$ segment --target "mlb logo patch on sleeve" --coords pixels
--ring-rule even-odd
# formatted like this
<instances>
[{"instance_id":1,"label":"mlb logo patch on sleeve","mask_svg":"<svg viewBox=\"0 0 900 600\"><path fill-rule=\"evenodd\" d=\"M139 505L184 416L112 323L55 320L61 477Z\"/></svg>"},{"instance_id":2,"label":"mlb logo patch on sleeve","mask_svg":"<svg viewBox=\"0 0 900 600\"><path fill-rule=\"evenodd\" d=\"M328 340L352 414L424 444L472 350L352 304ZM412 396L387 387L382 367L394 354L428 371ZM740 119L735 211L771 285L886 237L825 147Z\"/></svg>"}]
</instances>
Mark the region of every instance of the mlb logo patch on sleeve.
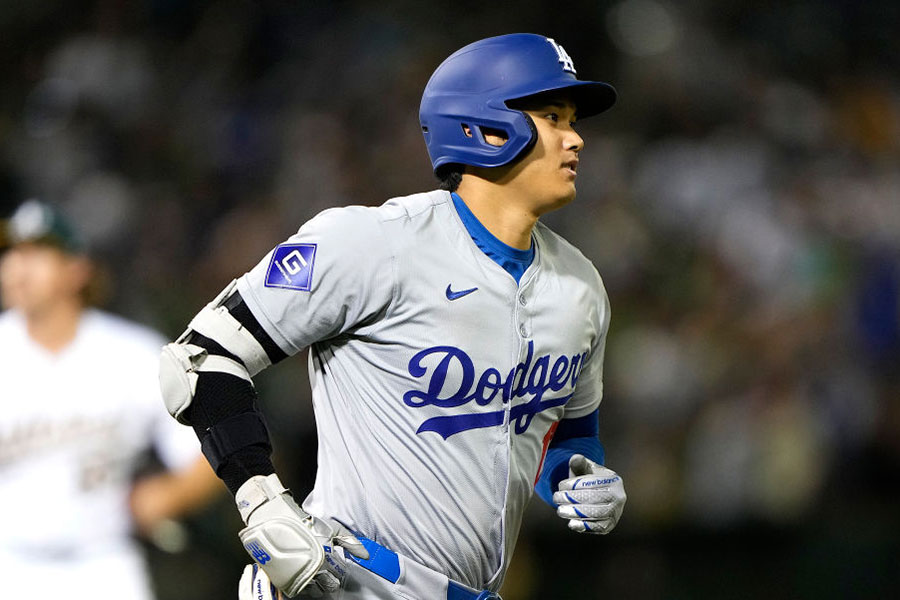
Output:
<instances>
[{"instance_id":1,"label":"mlb logo patch on sleeve","mask_svg":"<svg viewBox=\"0 0 900 600\"><path fill-rule=\"evenodd\" d=\"M303 291L309 291L311 286L314 262L316 250L316 244L282 244L275 248L266 276L265 286Z\"/></svg>"}]
</instances>

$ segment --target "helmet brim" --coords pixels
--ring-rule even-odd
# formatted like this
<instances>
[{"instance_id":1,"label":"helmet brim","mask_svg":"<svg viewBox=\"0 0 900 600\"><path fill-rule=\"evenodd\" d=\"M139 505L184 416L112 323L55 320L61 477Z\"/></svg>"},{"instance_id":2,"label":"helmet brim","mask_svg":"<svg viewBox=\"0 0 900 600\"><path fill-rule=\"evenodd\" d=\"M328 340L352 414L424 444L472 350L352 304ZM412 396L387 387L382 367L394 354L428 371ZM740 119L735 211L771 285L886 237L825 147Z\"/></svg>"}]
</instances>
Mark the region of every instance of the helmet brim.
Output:
<instances>
[{"instance_id":1,"label":"helmet brim","mask_svg":"<svg viewBox=\"0 0 900 600\"><path fill-rule=\"evenodd\" d=\"M506 100L507 105L533 101L540 102L541 100L562 97L570 99L576 105L576 115L580 120L606 111L616 103L617 93L614 87L606 83L600 82L572 80L561 85L550 86L545 89L531 90L527 93Z\"/></svg>"}]
</instances>

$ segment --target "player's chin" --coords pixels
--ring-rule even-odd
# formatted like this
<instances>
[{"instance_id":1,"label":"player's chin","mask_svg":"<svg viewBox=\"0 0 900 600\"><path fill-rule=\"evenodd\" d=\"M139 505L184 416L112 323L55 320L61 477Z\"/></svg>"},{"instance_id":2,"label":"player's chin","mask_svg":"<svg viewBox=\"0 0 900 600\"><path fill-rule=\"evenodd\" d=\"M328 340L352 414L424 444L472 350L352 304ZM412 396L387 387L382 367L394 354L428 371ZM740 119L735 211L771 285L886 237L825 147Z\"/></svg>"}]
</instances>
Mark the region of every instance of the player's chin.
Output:
<instances>
[{"instance_id":1,"label":"player's chin","mask_svg":"<svg viewBox=\"0 0 900 600\"><path fill-rule=\"evenodd\" d=\"M573 201L576 194L574 184L567 183L549 190L544 190L544 199L541 203L541 207L538 214L542 215L554 211L565 206Z\"/></svg>"},{"instance_id":2,"label":"player's chin","mask_svg":"<svg viewBox=\"0 0 900 600\"><path fill-rule=\"evenodd\" d=\"M563 188L560 193L555 208L560 208L565 206L573 202L576 196L576 189L574 183L571 183Z\"/></svg>"}]
</instances>

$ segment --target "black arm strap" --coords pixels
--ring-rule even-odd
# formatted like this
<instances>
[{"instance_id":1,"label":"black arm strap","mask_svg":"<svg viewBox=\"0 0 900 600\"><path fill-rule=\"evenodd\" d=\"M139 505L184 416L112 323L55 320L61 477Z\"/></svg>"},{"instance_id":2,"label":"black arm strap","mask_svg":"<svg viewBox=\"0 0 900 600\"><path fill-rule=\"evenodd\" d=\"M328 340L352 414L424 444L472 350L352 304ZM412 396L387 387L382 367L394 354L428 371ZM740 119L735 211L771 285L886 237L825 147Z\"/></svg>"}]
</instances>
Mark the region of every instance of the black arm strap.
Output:
<instances>
[{"instance_id":1,"label":"black arm strap","mask_svg":"<svg viewBox=\"0 0 900 600\"><path fill-rule=\"evenodd\" d=\"M260 343L273 365L289 356L282 350L262 327L247 306L238 292L234 293L226 299L224 305L232 316ZM208 353L223 356L241 362L239 358L227 350L216 341L200 334L195 331L190 331L187 338L187 342L205 348Z\"/></svg>"},{"instance_id":2,"label":"black arm strap","mask_svg":"<svg viewBox=\"0 0 900 600\"><path fill-rule=\"evenodd\" d=\"M255 410L229 417L207 429L206 434L201 441L201 449L215 472L219 475L222 466L234 455L247 446L260 446L268 454L272 451L267 427L261 414Z\"/></svg>"},{"instance_id":3,"label":"black arm strap","mask_svg":"<svg viewBox=\"0 0 900 600\"><path fill-rule=\"evenodd\" d=\"M283 359L287 358L287 354L283 351L263 328L247 306L239 292L236 291L225 300L224 305L232 316L260 343L267 354L272 364L275 364Z\"/></svg>"},{"instance_id":4,"label":"black arm strap","mask_svg":"<svg viewBox=\"0 0 900 600\"><path fill-rule=\"evenodd\" d=\"M256 393L250 382L230 374L211 372L200 372L193 401L187 410L187 417L200 441L204 453L216 473L234 494L247 479L255 475L267 475L275 472L270 456L272 450L265 425L255 403ZM246 433L234 430L246 428Z\"/></svg>"}]
</instances>

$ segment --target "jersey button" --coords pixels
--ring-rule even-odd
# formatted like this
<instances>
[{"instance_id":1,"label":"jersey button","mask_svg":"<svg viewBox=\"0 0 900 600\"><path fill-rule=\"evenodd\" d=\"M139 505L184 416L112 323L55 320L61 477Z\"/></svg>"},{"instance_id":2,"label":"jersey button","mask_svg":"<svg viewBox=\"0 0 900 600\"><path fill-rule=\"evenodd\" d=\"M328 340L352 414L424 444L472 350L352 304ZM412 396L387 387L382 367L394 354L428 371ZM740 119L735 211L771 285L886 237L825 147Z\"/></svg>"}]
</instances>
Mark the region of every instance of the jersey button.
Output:
<instances>
[{"instance_id":1,"label":"jersey button","mask_svg":"<svg viewBox=\"0 0 900 600\"><path fill-rule=\"evenodd\" d=\"M520 305L524 306L527 305L527 299L525 295L520 295L519 297L519 301Z\"/></svg>"},{"instance_id":2,"label":"jersey button","mask_svg":"<svg viewBox=\"0 0 900 600\"><path fill-rule=\"evenodd\" d=\"M528 338L528 330L525 324L523 322L519 327L519 331L522 337Z\"/></svg>"}]
</instances>

